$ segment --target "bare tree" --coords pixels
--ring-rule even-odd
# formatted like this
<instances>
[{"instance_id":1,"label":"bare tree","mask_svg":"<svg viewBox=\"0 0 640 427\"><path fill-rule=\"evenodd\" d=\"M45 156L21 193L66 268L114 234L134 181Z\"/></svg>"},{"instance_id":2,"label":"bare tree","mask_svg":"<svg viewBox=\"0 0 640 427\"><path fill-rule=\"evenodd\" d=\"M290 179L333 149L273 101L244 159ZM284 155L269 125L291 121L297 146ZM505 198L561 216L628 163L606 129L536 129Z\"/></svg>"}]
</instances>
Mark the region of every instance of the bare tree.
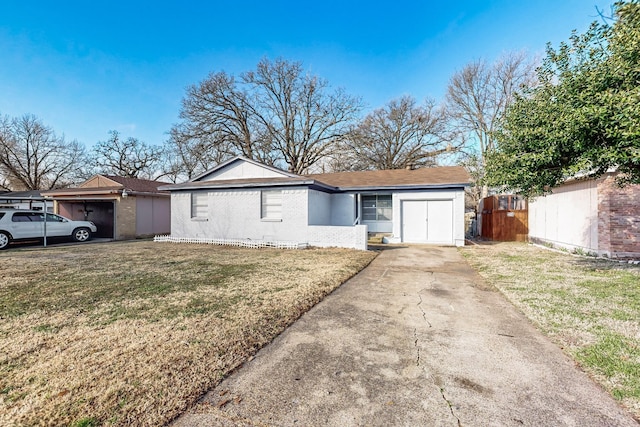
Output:
<instances>
[{"instance_id":1,"label":"bare tree","mask_svg":"<svg viewBox=\"0 0 640 427\"><path fill-rule=\"evenodd\" d=\"M438 156L451 151L452 147L445 137L444 132L444 118L442 110L436 107L435 103L429 99L424 105L418 105L413 97L405 96L398 99L390 101L387 105L370 113L350 132L347 148L347 157L352 157L350 169L397 169L409 167L432 166L436 164Z\"/></svg>"},{"instance_id":2,"label":"bare tree","mask_svg":"<svg viewBox=\"0 0 640 427\"><path fill-rule=\"evenodd\" d=\"M27 114L19 118L0 117L0 174L3 187L12 190L42 190L65 187L87 177L84 171L87 165L86 153L83 146L76 141L67 142L64 138L56 136L52 129L46 126L35 116Z\"/></svg>"},{"instance_id":3,"label":"bare tree","mask_svg":"<svg viewBox=\"0 0 640 427\"><path fill-rule=\"evenodd\" d=\"M449 83L446 98L446 107L450 122L453 128L458 131L460 143L469 141L466 148L480 161L471 161L468 165L479 165L481 170L471 172L481 179L484 173L487 154L496 148L494 135L499 121L504 114L508 106L513 103L515 94L524 88L533 85L536 79L535 70L536 63L528 58L523 52L505 54L492 64L488 64L483 60L479 60L469 63L460 71L454 74ZM488 195L488 188L484 185L481 189L481 197Z\"/></svg>"},{"instance_id":4,"label":"bare tree","mask_svg":"<svg viewBox=\"0 0 640 427\"><path fill-rule=\"evenodd\" d=\"M205 171L213 165L219 164L235 155L234 147L227 141L221 140L215 141L211 136L203 135L198 138L190 136L185 130L175 127L171 129L169 141L164 144L162 166L163 175L173 182L177 182L191 179Z\"/></svg>"},{"instance_id":5,"label":"bare tree","mask_svg":"<svg viewBox=\"0 0 640 427\"><path fill-rule=\"evenodd\" d=\"M98 142L93 149L95 162L96 166L100 172L124 177L137 178L152 179L157 175L162 155L162 148L148 145L135 138L130 137L125 139L121 138L119 132L113 130L109 132L111 136L108 140Z\"/></svg>"},{"instance_id":6,"label":"bare tree","mask_svg":"<svg viewBox=\"0 0 640 427\"><path fill-rule=\"evenodd\" d=\"M336 143L343 140L349 126L360 108L360 101L339 90L330 91L327 81L304 73L301 63L287 61L280 59L273 62L264 59L258 63L255 71L243 72L237 80L223 72L212 74L198 85L189 87L183 100L180 117L183 121L172 128L170 143L177 145L184 144L200 149L216 151L214 157L240 155L277 167L282 160L293 173L303 173L332 151ZM199 152L198 159L207 158Z\"/></svg>"}]
</instances>

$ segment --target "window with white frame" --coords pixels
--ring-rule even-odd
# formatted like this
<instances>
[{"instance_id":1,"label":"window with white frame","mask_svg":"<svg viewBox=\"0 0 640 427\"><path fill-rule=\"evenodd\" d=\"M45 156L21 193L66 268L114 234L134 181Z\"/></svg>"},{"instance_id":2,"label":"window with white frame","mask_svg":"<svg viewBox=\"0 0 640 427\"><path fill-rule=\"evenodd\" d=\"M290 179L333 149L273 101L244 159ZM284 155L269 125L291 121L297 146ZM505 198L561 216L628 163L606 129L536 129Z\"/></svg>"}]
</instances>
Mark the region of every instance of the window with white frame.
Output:
<instances>
[{"instance_id":1,"label":"window with white frame","mask_svg":"<svg viewBox=\"0 0 640 427\"><path fill-rule=\"evenodd\" d=\"M261 193L261 218L269 220L282 220L282 190L262 190Z\"/></svg>"},{"instance_id":2,"label":"window with white frame","mask_svg":"<svg viewBox=\"0 0 640 427\"><path fill-rule=\"evenodd\" d=\"M392 221L392 195L362 195L362 217L363 221Z\"/></svg>"},{"instance_id":3,"label":"window with white frame","mask_svg":"<svg viewBox=\"0 0 640 427\"><path fill-rule=\"evenodd\" d=\"M207 218L208 210L208 194L205 192L192 192L191 195L191 218Z\"/></svg>"}]
</instances>

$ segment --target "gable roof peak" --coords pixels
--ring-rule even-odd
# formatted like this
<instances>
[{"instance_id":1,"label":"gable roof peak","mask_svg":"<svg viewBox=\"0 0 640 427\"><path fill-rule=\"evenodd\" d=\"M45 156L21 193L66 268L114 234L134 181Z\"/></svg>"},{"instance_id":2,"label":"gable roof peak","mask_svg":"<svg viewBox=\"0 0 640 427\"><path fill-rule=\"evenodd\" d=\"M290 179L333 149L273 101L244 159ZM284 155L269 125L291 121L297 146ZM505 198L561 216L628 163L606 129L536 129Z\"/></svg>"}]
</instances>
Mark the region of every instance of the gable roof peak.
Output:
<instances>
[{"instance_id":1,"label":"gable roof peak","mask_svg":"<svg viewBox=\"0 0 640 427\"><path fill-rule=\"evenodd\" d=\"M230 159L219 164L208 170L189 180L188 182L192 182L199 181L203 178L210 175L231 165L234 163L242 161L271 171L291 178L298 178L302 176L277 168L278 167L270 166L255 160L239 155Z\"/></svg>"}]
</instances>

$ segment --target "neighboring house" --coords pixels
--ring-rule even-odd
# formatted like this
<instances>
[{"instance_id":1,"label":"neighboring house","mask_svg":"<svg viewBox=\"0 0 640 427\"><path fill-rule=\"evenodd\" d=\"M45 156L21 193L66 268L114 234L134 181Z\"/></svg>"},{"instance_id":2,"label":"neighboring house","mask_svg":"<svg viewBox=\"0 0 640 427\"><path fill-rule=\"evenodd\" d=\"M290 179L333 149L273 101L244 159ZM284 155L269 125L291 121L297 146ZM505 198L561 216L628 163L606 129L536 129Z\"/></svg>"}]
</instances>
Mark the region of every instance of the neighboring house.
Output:
<instances>
[{"instance_id":1,"label":"neighboring house","mask_svg":"<svg viewBox=\"0 0 640 427\"><path fill-rule=\"evenodd\" d=\"M553 190L552 194L529 201L529 241L546 243L571 250L577 250L612 257L640 257L640 185L631 185L621 188L615 183L615 174L609 173L598 179L569 181Z\"/></svg>"},{"instance_id":2,"label":"neighboring house","mask_svg":"<svg viewBox=\"0 0 640 427\"><path fill-rule=\"evenodd\" d=\"M171 192L171 238L178 240L199 239L239 239L270 242L291 242L299 245L348 247L367 249L367 232L384 234L390 242L405 242L463 246L464 242L464 190L471 180L463 167L445 167L395 170L348 172L308 175L296 175L238 156L185 183L160 187Z\"/></svg>"},{"instance_id":3,"label":"neighboring house","mask_svg":"<svg viewBox=\"0 0 640 427\"><path fill-rule=\"evenodd\" d=\"M168 183L155 181L106 175L95 175L76 188L43 191L42 195L53 200L54 212L74 220L86 220L93 221L98 229L96 236L120 240L154 236L158 234L170 233L170 194L157 188Z\"/></svg>"}]
</instances>

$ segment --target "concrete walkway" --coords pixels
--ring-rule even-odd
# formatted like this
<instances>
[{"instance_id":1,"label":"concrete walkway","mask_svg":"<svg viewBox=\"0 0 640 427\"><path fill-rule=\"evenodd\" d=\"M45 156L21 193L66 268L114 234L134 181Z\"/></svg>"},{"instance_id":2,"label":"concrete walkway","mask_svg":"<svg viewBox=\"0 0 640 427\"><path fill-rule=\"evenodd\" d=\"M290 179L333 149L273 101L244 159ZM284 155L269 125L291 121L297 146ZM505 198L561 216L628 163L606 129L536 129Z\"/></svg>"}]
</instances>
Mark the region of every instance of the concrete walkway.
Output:
<instances>
[{"instance_id":1,"label":"concrete walkway","mask_svg":"<svg viewBox=\"0 0 640 427\"><path fill-rule=\"evenodd\" d=\"M175 426L539 426L639 426L636 422L542 335L499 293L486 285L454 248L412 246L386 249L369 267L341 287L302 317L248 363L205 396L202 401L175 422Z\"/></svg>"}]
</instances>

